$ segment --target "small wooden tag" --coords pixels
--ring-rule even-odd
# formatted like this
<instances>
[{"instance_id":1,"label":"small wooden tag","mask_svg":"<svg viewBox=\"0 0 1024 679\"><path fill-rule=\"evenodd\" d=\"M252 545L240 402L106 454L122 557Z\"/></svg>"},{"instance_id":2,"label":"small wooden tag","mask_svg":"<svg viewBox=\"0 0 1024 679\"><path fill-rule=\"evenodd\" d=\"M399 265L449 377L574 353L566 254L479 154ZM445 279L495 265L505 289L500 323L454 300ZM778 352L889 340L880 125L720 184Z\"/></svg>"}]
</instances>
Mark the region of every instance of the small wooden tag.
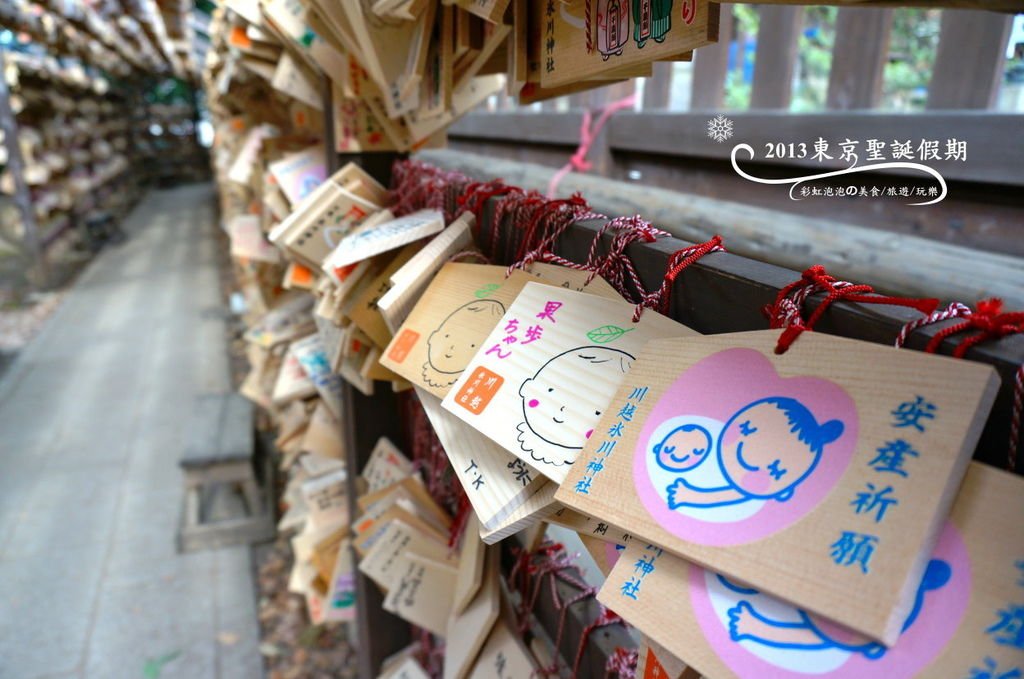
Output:
<instances>
[{"instance_id":1,"label":"small wooden tag","mask_svg":"<svg viewBox=\"0 0 1024 679\"><path fill-rule=\"evenodd\" d=\"M682 0L678 3L638 0L628 7L617 0L599 0L593 3L576 0L552 4L544 0L531 0L530 12L542 18L544 47L542 54L541 84L546 88L562 86L597 76L619 68L666 59L718 41L719 5L705 0Z\"/></svg>"},{"instance_id":2,"label":"small wooden tag","mask_svg":"<svg viewBox=\"0 0 1024 679\"><path fill-rule=\"evenodd\" d=\"M307 397L316 394L316 387L303 368L295 353L289 348L285 355L273 387L272 398L275 405L283 406L294 400Z\"/></svg>"},{"instance_id":3,"label":"small wooden tag","mask_svg":"<svg viewBox=\"0 0 1024 679\"><path fill-rule=\"evenodd\" d=\"M343 238L331 256L332 266L343 267L387 251L393 250L441 231L444 226L443 214L436 210L421 210L399 218L369 227L362 226L349 235Z\"/></svg>"},{"instance_id":4,"label":"small wooden tag","mask_svg":"<svg viewBox=\"0 0 1024 679\"><path fill-rule=\"evenodd\" d=\"M297 359L326 406L336 417L340 416L342 399L340 378L332 372L327 354L318 334L314 334L292 343L290 349Z\"/></svg>"},{"instance_id":5,"label":"small wooden tag","mask_svg":"<svg viewBox=\"0 0 1024 679\"><path fill-rule=\"evenodd\" d=\"M314 528L323 528L348 523L348 503L345 483L347 476L345 469L341 469L334 472L307 480L302 485L302 492L306 505L309 510L309 520Z\"/></svg>"},{"instance_id":6,"label":"small wooden tag","mask_svg":"<svg viewBox=\"0 0 1024 679\"><path fill-rule=\"evenodd\" d=\"M390 522L381 535L359 563L359 570L372 580L385 591L390 590L398 581L406 567L405 553L415 553L439 561L447 561L448 547L428 534L419 533L401 520L396 519Z\"/></svg>"},{"instance_id":7,"label":"small wooden tag","mask_svg":"<svg viewBox=\"0 0 1024 679\"><path fill-rule=\"evenodd\" d=\"M484 576L484 569L486 554L486 548L480 538L479 531L480 524L475 512L470 512L464 529L459 560L457 584L453 602L453 614L460 614L477 594Z\"/></svg>"},{"instance_id":8,"label":"small wooden tag","mask_svg":"<svg viewBox=\"0 0 1024 679\"><path fill-rule=\"evenodd\" d=\"M787 604L748 584L703 569L638 540L631 543L597 597L633 625L706 676L752 679L768 676L784 679L812 676L838 679L861 677L984 677L1011 676L1022 667L1020 622L1024 567L1019 546L1024 545L1024 480L978 463L972 463L923 575L914 584L913 604L900 624L902 632L892 649L816 614ZM834 612L846 608L855 598L834 600Z\"/></svg>"},{"instance_id":9,"label":"small wooden tag","mask_svg":"<svg viewBox=\"0 0 1024 679\"><path fill-rule=\"evenodd\" d=\"M532 657L520 638L509 626L503 617L499 617L492 630L469 675L469 679L532 679L538 669Z\"/></svg>"},{"instance_id":10,"label":"small wooden tag","mask_svg":"<svg viewBox=\"0 0 1024 679\"><path fill-rule=\"evenodd\" d=\"M308 315L315 300L308 294L294 293L277 301L274 307L248 329L245 334L246 341L263 348L269 348L307 334L316 327Z\"/></svg>"},{"instance_id":11,"label":"small wooden tag","mask_svg":"<svg viewBox=\"0 0 1024 679\"><path fill-rule=\"evenodd\" d=\"M368 280L361 292L353 296L351 303L347 305L346 312L354 324L368 336L378 347L386 347L392 339L391 333L379 309L379 302L392 287L391 276L401 268L423 249L414 243L406 246L391 258L377 274Z\"/></svg>"},{"instance_id":12,"label":"small wooden tag","mask_svg":"<svg viewBox=\"0 0 1024 679\"><path fill-rule=\"evenodd\" d=\"M451 612L452 600L455 584L456 570L448 566L426 559L415 558L407 556L408 565L384 600L384 609L391 612L416 625L422 627L443 638L447 638L448 620Z\"/></svg>"},{"instance_id":13,"label":"small wooden tag","mask_svg":"<svg viewBox=\"0 0 1024 679\"><path fill-rule=\"evenodd\" d=\"M322 401L316 407L302 437L302 450L316 455L323 458L337 460L343 462L345 458L345 449L342 437L342 424Z\"/></svg>"},{"instance_id":14,"label":"small wooden tag","mask_svg":"<svg viewBox=\"0 0 1024 679\"><path fill-rule=\"evenodd\" d=\"M398 482L412 474L413 468L412 464L398 448L386 437L381 437L377 442L372 451L361 474L368 484L369 492L375 492Z\"/></svg>"},{"instance_id":15,"label":"small wooden tag","mask_svg":"<svg viewBox=\"0 0 1024 679\"><path fill-rule=\"evenodd\" d=\"M429 419L475 512L485 530L494 529L512 512L529 498L545 480L537 471L441 407L441 400L416 386L418 396Z\"/></svg>"},{"instance_id":16,"label":"small wooden tag","mask_svg":"<svg viewBox=\"0 0 1024 679\"><path fill-rule=\"evenodd\" d=\"M497 548L490 548L486 553L481 587L467 608L458 612L453 610L447 624L447 641L444 658L444 679L464 679L470 672L493 627L499 616L501 601L499 578L500 572L498 559L499 553Z\"/></svg>"},{"instance_id":17,"label":"small wooden tag","mask_svg":"<svg viewBox=\"0 0 1024 679\"><path fill-rule=\"evenodd\" d=\"M458 252L469 247L472 241L471 230L474 221L470 213L464 213L422 248L389 278L390 289L379 299L378 309L391 335L404 321L430 280L431 276L450 258ZM386 347L390 342L390 336L388 342L379 346Z\"/></svg>"},{"instance_id":18,"label":"small wooden tag","mask_svg":"<svg viewBox=\"0 0 1024 679\"><path fill-rule=\"evenodd\" d=\"M325 602L324 618L329 621L350 621L356 619L356 591L355 570L352 555L351 542L346 539L339 544L335 561L335 567L331 575L330 586Z\"/></svg>"},{"instance_id":19,"label":"small wooden tag","mask_svg":"<svg viewBox=\"0 0 1024 679\"><path fill-rule=\"evenodd\" d=\"M280 252L267 241L262 230L259 217L254 215L238 215L231 220L228 225L228 233L231 243L231 255L234 257L267 262L275 264L281 261Z\"/></svg>"},{"instance_id":20,"label":"small wooden tag","mask_svg":"<svg viewBox=\"0 0 1024 679\"><path fill-rule=\"evenodd\" d=\"M705 567L763 590L888 644L894 643L913 602L915 588L978 438L999 382L994 370L986 365L807 332L784 354L774 354L779 330L650 342L624 382L556 497L561 503L610 522Z\"/></svg>"},{"instance_id":21,"label":"small wooden tag","mask_svg":"<svg viewBox=\"0 0 1024 679\"><path fill-rule=\"evenodd\" d=\"M326 180L327 175L325 163L326 155L325 148L321 145L316 145L299 152L288 154L268 165L269 170L290 204L294 205L298 203Z\"/></svg>"},{"instance_id":22,"label":"small wooden tag","mask_svg":"<svg viewBox=\"0 0 1024 679\"><path fill-rule=\"evenodd\" d=\"M619 298L613 288L600 278L595 278L589 286L583 287L589 273L550 265L535 265L530 272L517 271L506 278L506 267L461 263L447 263L441 268L403 323L396 337L382 355L381 363L439 398L444 398L525 285L532 280L577 290L584 290L610 298Z\"/></svg>"}]
</instances>

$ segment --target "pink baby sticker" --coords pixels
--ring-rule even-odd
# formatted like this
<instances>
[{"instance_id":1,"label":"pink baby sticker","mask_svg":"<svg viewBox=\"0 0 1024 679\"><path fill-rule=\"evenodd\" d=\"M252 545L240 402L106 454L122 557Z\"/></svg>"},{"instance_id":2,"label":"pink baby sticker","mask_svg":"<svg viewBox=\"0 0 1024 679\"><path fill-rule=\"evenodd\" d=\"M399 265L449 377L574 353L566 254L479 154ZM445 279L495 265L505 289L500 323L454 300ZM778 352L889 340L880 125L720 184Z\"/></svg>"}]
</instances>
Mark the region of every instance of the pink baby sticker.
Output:
<instances>
[{"instance_id":1,"label":"pink baby sticker","mask_svg":"<svg viewBox=\"0 0 1024 679\"><path fill-rule=\"evenodd\" d=\"M757 350L736 348L715 353L690 367L663 393L645 421L635 449L634 472L639 498L660 525L682 539L705 545L730 545L757 541L788 527L814 509L835 487L854 455L858 426L856 408L850 396L837 384L817 377L781 377L768 358Z\"/></svg>"},{"instance_id":2,"label":"pink baby sticker","mask_svg":"<svg viewBox=\"0 0 1024 679\"><path fill-rule=\"evenodd\" d=\"M717 655L742 679L768 677L795 679L811 676L822 676L834 679L858 679L862 677L885 677L889 679L903 679L915 676L946 648L962 621L970 599L971 571L967 550L956 528L947 522L920 583L897 644L890 649L826 620L715 573L694 567L690 569L689 586L691 602L701 631Z\"/></svg>"}]
</instances>

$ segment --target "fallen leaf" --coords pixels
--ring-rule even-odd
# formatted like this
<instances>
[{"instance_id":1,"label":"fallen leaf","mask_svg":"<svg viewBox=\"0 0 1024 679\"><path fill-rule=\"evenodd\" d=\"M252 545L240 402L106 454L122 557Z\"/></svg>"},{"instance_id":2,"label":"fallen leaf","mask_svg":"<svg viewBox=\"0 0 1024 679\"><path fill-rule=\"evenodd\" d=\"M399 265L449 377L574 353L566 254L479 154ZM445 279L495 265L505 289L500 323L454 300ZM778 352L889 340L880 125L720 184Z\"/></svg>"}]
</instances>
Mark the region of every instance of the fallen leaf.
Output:
<instances>
[{"instance_id":1,"label":"fallen leaf","mask_svg":"<svg viewBox=\"0 0 1024 679\"><path fill-rule=\"evenodd\" d=\"M229 631L225 631L218 634L218 640L222 645L229 646L236 644L239 640L239 635L233 632Z\"/></svg>"},{"instance_id":2,"label":"fallen leaf","mask_svg":"<svg viewBox=\"0 0 1024 679\"><path fill-rule=\"evenodd\" d=\"M156 658L151 658L146 660L143 667L143 677L146 679L158 679L164 666L174 660L181 654L180 649Z\"/></svg>"},{"instance_id":3,"label":"fallen leaf","mask_svg":"<svg viewBox=\"0 0 1024 679\"><path fill-rule=\"evenodd\" d=\"M275 645L271 643L261 643L259 646L259 652L263 655L269 657L275 657L281 655L281 650Z\"/></svg>"}]
</instances>

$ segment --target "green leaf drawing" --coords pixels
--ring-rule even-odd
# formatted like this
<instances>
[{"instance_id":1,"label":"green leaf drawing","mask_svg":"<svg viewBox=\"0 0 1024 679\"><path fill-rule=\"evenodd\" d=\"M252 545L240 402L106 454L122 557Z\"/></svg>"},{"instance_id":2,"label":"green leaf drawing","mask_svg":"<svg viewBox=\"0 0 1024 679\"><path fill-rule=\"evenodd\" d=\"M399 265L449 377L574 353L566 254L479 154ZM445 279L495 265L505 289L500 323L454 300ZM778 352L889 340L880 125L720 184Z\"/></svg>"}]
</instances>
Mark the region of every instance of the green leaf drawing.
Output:
<instances>
[{"instance_id":1,"label":"green leaf drawing","mask_svg":"<svg viewBox=\"0 0 1024 679\"><path fill-rule=\"evenodd\" d=\"M474 296L479 299L486 298L499 289L502 285L493 283L486 285L482 288L475 291Z\"/></svg>"},{"instance_id":2,"label":"green leaf drawing","mask_svg":"<svg viewBox=\"0 0 1024 679\"><path fill-rule=\"evenodd\" d=\"M603 344L612 342L636 328L631 328L625 329L615 325L604 325L586 333L588 339L596 343Z\"/></svg>"}]
</instances>

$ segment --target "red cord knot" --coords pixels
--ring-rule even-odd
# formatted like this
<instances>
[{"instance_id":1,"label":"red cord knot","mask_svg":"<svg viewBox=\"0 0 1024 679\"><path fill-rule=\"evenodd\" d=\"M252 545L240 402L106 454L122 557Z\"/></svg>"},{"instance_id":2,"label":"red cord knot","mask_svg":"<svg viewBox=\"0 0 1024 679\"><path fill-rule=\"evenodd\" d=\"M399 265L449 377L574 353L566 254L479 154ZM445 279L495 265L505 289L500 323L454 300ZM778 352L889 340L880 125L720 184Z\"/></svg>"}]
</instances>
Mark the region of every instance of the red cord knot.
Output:
<instances>
[{"instance_id":1,"label":"red cord knot","mask_svg":"<svg viewBox=\"0 0 1024 679\"><path fill-rule=\"evenodd\" d=\"M783 328L775 349L776 354L783 354L803 332L811 330L834 302L841 300L864 304L882 304L913 308L924 314L931 314L937 308L938 300L933 298L923 299L878 295L870 285L841 281L830 275L822 265L814 265L805 270L800 279L787 285L779 292L773 305L766 306L765 312L769 319L771 328ZM826 297L805 321L802 316L803 304L809 296L821 292L825 293Z\"/></svg>"},{"instance_id":2,"label":"red cord knot","mask_svg":"<svg viewBox=\"0 0 1024 679\"><path fill-rule=\"evenodd\" d=\"M973 330L977 332L960 340L953 350L953 357L963 358L970 348L982 342L1024 332L1024 312L1004 312L1002 299L994 298L978 302L976 311L959 302L953 302L946 309L935 311L926 317L911 322L902 327L895 341L896 347L902 347L910 333L926 325L957 318L962 320L937 332L924 348L925 352L936 353L944 340L956 334ZM1009 438L1007 450L1007 470L1016 471L1024 408L1024 363L1016 369L1013 380Z\"/></svg>"},{"instance_id":3,"label":"red cord knot","mask_svg":"<svg viewBox=\"0 0 1024 679\"><path fill-rule=\"evenodd\" d=\"M979 343L1004 337L1010 335L1024 332L1024 312L1003 312L1003 300L996 298L979 301L976 308L971 314L961 315L962 321L938 331L925 348L925 352L934 353L946 338L959 333L969 331L977 331L972 335L964 338L956 346L952 355L959 358L964 356L968 350Z\"/></svg>"},{"instance_id":4,"label":"red cord knot","mask_svg":"<svg viewBox=\"0 0 1024 679\"><path fill-rule=\"evenodd\" d=\"M669 305L672 285L679 274L689 266L707 254L726 251L722 245L722 237L717 235L708 241L681 249L675 252L669 259L666 273L660 286L656 291L645 295L634 311L633 322L637 322L640 318L644 308L651 308L662 314L667 314Z\"/></svg>"}]
</instances>

